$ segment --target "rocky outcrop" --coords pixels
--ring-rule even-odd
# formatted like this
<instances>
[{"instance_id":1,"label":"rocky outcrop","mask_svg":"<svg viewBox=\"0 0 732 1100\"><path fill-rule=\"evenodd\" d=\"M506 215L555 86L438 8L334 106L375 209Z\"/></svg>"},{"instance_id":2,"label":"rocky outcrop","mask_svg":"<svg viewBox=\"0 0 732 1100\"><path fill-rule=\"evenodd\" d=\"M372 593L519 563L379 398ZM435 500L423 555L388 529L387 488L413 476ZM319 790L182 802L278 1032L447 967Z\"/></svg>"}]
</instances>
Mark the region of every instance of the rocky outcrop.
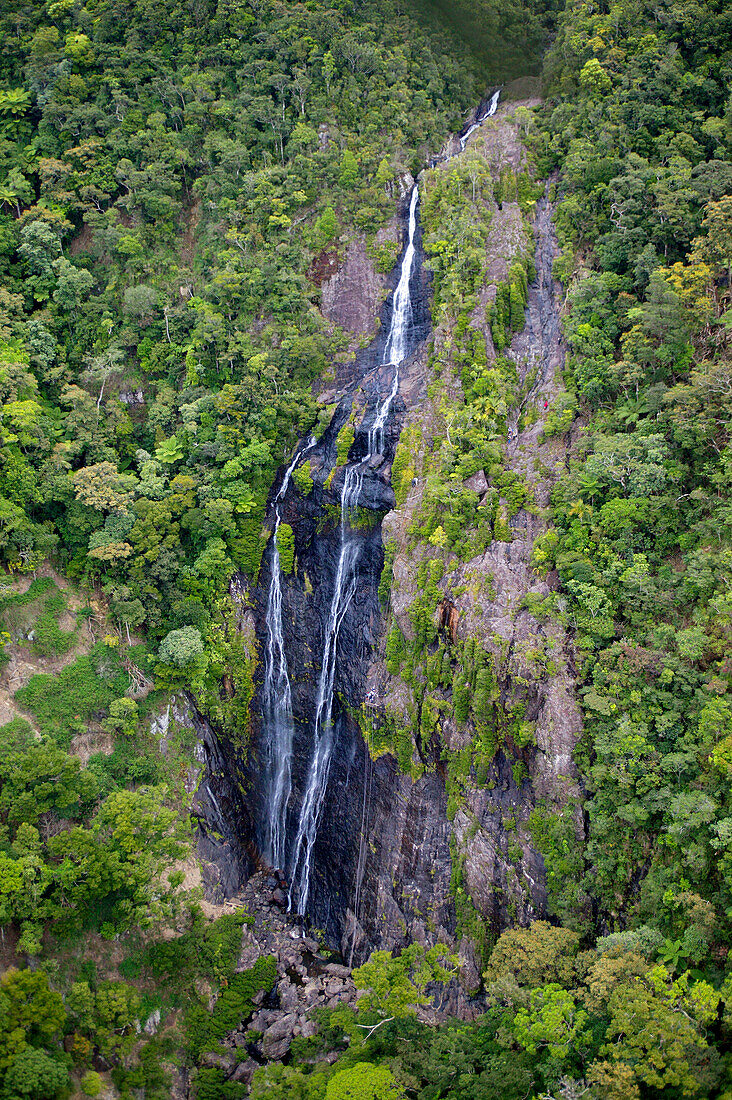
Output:
<instances>
[{"instance_id":1,"label":"rocky outcrop","mask_svg":"<svg viewBox=\"0 0 732 1100\"><path fill-rule=\"evenodd\" d=\"M253 872L255 863L246 847L246 831L239 827L247 811L233 777L229 746L198 711L192 698L183 694L172 697L150 720L150 729L163 755L168 755L170 741L174 732L184 730L192 741L189 764L183 782L187 794L192 796L191 817L195 827L200 880L209 902L219 906L234 896L243 881Z\"/></svg>"},{"instance_id":2,"label":"rocky outcrop","mask_svg":"<svg viewBox=\"0 0 732 1100\"><path fill-rule=\"evenodd\" d=\"M365 237L359 235L349 242L346 247L344 260L336 272L323 283L321 308L324 315L347 331L357 336L374 336L386 288L386 279L376 272L372 261L366 251Z\"/></svg>"},{"instance_id":3,"label":"rocky outcrop","mask_svg":"<svg viewBox=\"0 0 732 1100\"><path fill-rule=\"evenodd\" d=\"M479 786L470 777L452 821L447 821L440 767L413 782L400 776L399 798L379 806L369 825L364 881L372 885L364 893L361 936L383 946L455 933L454 895L449 891L449 871L459 861L461 889L475 912L495 933L512 922L525 923L545 914L547 903L546 871L528 825L531 812L538 804L568 817L579 836L582 826L573 751L582 729L575 693L572 639L560 616L535 617L525 605L526 597L538 602L552 595L552 578L540 579L530 565L536 539L546 531L550 491L566 460L567 440L543 437L547 412L560 389L565 354L560 325L561 289L551 274L557 249L548 199L538 202L532 228L537 276L529 290L525 329L513 339L508 354L514 359L524 398L510 417L502 467L522 480L533 503L512 517L510 541L494 541L481 556L465 562L447 555L442 586L445 593L435 615L453 643L472 639L493 657L503 705L520 697L525 703L525 718L535 731L536 746L501 746ZM409 611L419 595L418 572L424 552L408 535L420 509L426 479L417 476L403 507L385 517L383 531L395 548L390 612L407 640L415 639L415 627ZM487 240L486 279L470 324L484 335L489 356L495 356L485 308L495 297L497 283L506 276L514 257L531 249L518 205L507 202L493 213ZM415 701L402 680L388 674L382 657L377 655L368 673L372 706L409 724ZM474 138L496 166L522 167L524 154L509 110L478 130ZM428 464L428 451L439 417L435 402L428 398L409 407L404 426L416 426L426 454L416 457L415 470ZM410 841L424 849L411 862L401 843L406 806L422 806L420 843L412 831ZM445 720L440 734L449 752L457 752L471 743L471 730ZM466 988L480 980L475 948L465 935L460 942ZM484 470L477 472L464 485L483 499L489 487ZM421 856L433 843L429 884L420 874ZM379 910L375 903L380 883L389 897ZM520 411L532 407L532 417L520 422ZM450 333L435 333L436 344ZM392 846L380 838L394 834Z\"/></svg>"},{"instance_id":4,"label":"rocky outcrop","mask_svg":"<svg viewBox=\"0 0 732 1100\"><path fill-rule=\"evenodd\" d=\"M260 956L273 956L277 966L277 983L270 994L255 994L256 1013L241 1030L230 1033L224 1045L231 1054L223 1057L234 1074L239 1052L245 1048L249 1055L247 1074L231 1079L249 1080L257 1065L286 1058L294 1039L314 1037L318 1029L313 1014L314 1009L356 1004L357 994L349 968L329 959L330 952L323 949L319 941L305 934L298 919L284 912L279 894L281 883L278 877L264 871L251 877L237 899L247 914L237 969L243 971L252 967Z\"/></svg>"}]
</instances>

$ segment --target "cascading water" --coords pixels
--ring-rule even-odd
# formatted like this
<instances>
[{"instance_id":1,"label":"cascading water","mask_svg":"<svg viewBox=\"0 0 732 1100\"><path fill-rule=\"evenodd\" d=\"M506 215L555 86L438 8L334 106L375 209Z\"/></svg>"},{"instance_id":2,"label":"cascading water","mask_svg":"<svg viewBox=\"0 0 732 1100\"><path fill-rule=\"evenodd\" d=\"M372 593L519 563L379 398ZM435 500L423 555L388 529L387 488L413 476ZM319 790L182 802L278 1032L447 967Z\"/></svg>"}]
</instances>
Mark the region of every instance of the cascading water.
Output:
<instances>
[{"instance_id":1,"label":"cascading water","mask_svg":"<svg viewBox=\"0 0 732 1100\"><path fill-rule=\"evenodd\" d=\"M409 352L409 337L413 314L410 286L416 251L415 239L417 222L418 189L415 185L410 201L408 239L393 300L391 322L381 365L394 367L390 391L384 399L377 402L374 421L368 433L367 455L347 468L341 493L340 548L333 593L325 632L323 656L316 699L313 754L307 776L291 857L289 907L302 915L306 911L309 894L313 851L327 786L334 744L332 714L339 632L357 587L356 568L360 551L360 544L350 524L350 511L357 506L368 464L373 457L382 453L384 444L384 429L399 386L399 368Z\"/></svg>"},{"instance_id":2,"label":"cascading water","mask_svg":"<svg viewBox=\"0 0 732 1100\"><path fill-rule=\"evenodd\" d=\"M390 392L385 400L379 404L374 422L369 433L369 449L370 455L381 453L383 446L383 433L393 401L398 391L399 383L399 367L407 355L408 347L407 338L413 314L410 290L410 282L415 253L415 237L417 218L418 188L415 184L410 202L408 236L408 243L403 258L399 281L394 294L391 324L384 352L383 363L394 366L394 370Z\"/></svg>"},{"instance_id":3,"label":"cascading water","mask_svg":"<svg viewBox=\"0 0 732 1100\"><path fill-rule=\"evenodd\" d=\"M291 787L294 729L291 690L283 634L281 571L277 536L282 521L281 506L288 490L292 473L305 454L317 444L312 438L304 449L297 452L286 472L275 500L275 520L271 538L272 550L271 575L266 618L267 633L263 690L263 714L266 747L265 766L266 818L263 850L265 857L273 867L283 869L286 864L286 816Z\"/></svg>"},{"instance_id":4,"label":"cascading water","mask_svg":"<svg viewBox=\"0 0 732 1100\"><path fill-rule=\"evenodd\" d=\"M500 97L500 88L493 93L486 112L470 126L466 132L460 138L460 153L464 152L469 139L476 130L486 121L494 115L497 109Z\"/></svg>"}]
</instances>

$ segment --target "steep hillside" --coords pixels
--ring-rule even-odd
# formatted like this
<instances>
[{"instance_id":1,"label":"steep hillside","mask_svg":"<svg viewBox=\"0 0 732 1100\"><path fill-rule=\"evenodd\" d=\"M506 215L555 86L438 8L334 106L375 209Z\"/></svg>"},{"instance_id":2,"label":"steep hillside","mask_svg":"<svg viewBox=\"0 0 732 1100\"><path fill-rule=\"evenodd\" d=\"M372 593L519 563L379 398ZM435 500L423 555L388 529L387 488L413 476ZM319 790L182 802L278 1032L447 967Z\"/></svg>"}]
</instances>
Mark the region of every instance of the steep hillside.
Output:
<instances>
[{"instance_id":1,"label":"steep hillside","mask_svg":"<svg viewBox=\"0 0 732 1100\"><path fill-rule=\"evenodd\" d=\"M5 574L0 600L0 1094L10 1100L97 1096L126 1100L449 1100L649 1100L730 1096L731 1012L730 400L732 371L732 15L723 0L539 4L485 0L254 0L10 3L0 11L0 554Z\"/></svg>"}]
</instances>

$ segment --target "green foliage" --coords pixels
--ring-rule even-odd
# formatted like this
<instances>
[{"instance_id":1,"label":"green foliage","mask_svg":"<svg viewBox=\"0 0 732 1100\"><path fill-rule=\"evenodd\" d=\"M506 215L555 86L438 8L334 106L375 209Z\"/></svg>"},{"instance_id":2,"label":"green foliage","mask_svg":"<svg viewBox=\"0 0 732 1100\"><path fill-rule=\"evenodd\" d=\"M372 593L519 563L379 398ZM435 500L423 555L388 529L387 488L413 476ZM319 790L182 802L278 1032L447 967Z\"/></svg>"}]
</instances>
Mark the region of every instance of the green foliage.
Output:
<instances>
[{"instance_id":1,"label":"green foliage","mask_svg":"<svg viewBox=\"0 0 732 1100\"><path fill-rule=\"evenodd\" d=\"M101 1093L103 1085L101 1076L95 1071L89 1070L82 1077L80 1083L84 1095L91 1097L96 1097Z\"/></svg>"},{"instance_id":2,"label":"green foliage","mask_svg":"<svg viewBox=\"0 0 732 1100\"><path fill-rule=\"evenodd\" d=\"M316 222L315 227L318 242L321 247L333 241L338 232L338 222L334 210L332 206L328 206L323 212Z\"/></svg>"},{"instance_id":3,"label":"green foliage","mask_svg":"<svg viewBox=\"0 0 732 1100\"><path fill-rule=\"evenodd\" d=\"M9 593L0 599L0 613L3 626L17 644L24 644L31 633L33 651L41 656L50 657L60 656L68 652L76 639L76 630L62 631L59 625L59 618L66 608L65 594L59 590L51 578L39 577L32 581L25 592Z\"/></svg>"},{"instance_id":4,"label":"green foliage","mask_svg":"<svg viewBox=\"0 0 732 1100\"><path fill-rule=\"evenodd\" d=\"M3 493L0 556L10 568L28 572L53 553L74 577L103 585L123 624L146 627L156 644L182 626L175 607L207 586L221 596L236 565L255 577L264 543L261 534L268 493L278 461L319 416L312 387L345 340L312 306L320 253L359 229L373 236L394 212L394 200L385 189L405 157L438 148L486 79L462 60L465 52L435 17L370 2L348 15L338 5L275 4L236 14L222 10L199 26L170 12L152 23L138 1L124 16L105 0L92 36L84 17L64 3L30 16L8 62L0 172L0 269L7 295L3 300ZM171 98L158 82L173 74L170 57L191 54L184 87ZM70 643L47 621L38 640L45 653L61 654ZM128 392L145 396L128 404Z\"/></svg>"},{"instance_id":5,"label":"green foliage","mask_svg":"<svg viewBox=\"0 0 732 1100\"><path fill-rule=\"evenodd\" d=\"M353 971L353 979L357 988L364 991L358 1002L359 1016L366 1018L375 1016L379 1020L413 1014L417 1005L427 1003L426 988L430 982L446 983L455 971L457 960L444 945L437 945L426 951L421 945L413 944L403 950L397 957L386 951L375 951L367 962Z\"/></svg>"},{"instance_id":6,"label":"green foliage","mask_svg":"<svg viewBox=\"0 0 732 1100\"><path fill-rule=\"evenodd\" d=\"M547 865L552 913L579 929L588 929L588 896L608 929L649 929L665 947L664 961L678 969L702 940L724 951L730 934L730 875L725 854L729 795L719 780L726 759L729 625L726 571L730 553L728 399L720 399L720 379L729 375L729 347L714 336L729 304L728 263L729 132L727 83L717 72L700 95L712 57L730 58L716 17L699 29L692 47L674 53L684 5L671 4L670 22L659 27L647 5L629 13L613 2L603 14L567 7L545 64L550 98L529 141L543 172L560 171L556 221L563 253L559 266L568 291L565 324L568 353L565 385L546 417L545 436L564 434L580 412L584 429L552 496L553 528L534 544L533 565L541 575L556 568L567 621L574 631L585 732L575 757L587 785L587 845L580 852L565 823L543 806L532 813L532 833ZM645 1070L636 1089L693 1088L681 1060L655 1067L640 1045L628 1059ZM633 1009L643 1018L652 984L640 982ZM614 24L619 55L601 30ZM699 912L713 920L701 932Z\"/></svg>"},{"instance_id":7,"label":"green foliage","mask_svg":"<svg viewBox=\"0 0 732 1100\"><path fill-rule=\"evenodd\" d=\"M299 493L303 496L307 496L312 492L314 483L312 478L310 461L307 461L293 470L291 477Z\"/></svg>"},{"instance_id":8,"label":"green foliage","mask_svg":"<svg viewBox=\"0 0 732 1100\"><path fill-rule=\"evenodd\" d=\"M346 464L350 450L353 444L355 437L355 431L352 423L348 420L339 431L336 441L337 454L336 461L336 466L342 466Z\"/></svg>"},{"instance_id":9,"label":"green foliage","mask_svg":"<svg viewBox=\"0 0 732 1100\"><path fill-rule=\"evenodd\" d=\"M387 541L384 547L384 562L378 588L378 595L380 604L384 608L388 607L393 577L393 565L397 549L397 544L393 541Z\"/></svg>"},{"instance_id":10,"label":"green foliage","mask_svg":"<svg viewBox=\"0 0 732 1100\"><path fill-rule=\"evenodd\" d=\"M154 941L143 953L142 964L158 982L173 984L179 980L181 987L194 983L195 977L209 975L217 981L227 980L238 959L241 944L242 926L246 921L246 915L243 910L220 917L213 921L207 921L199 908L194 908L191 913L192 925L189 931L172 939Z\"/></svg>"},{"instance_id":11,"label":"green foliage","mask_svg":"<svg viewBox=\"0 0 732 1100\"><path fill-rule=\"evenodd\" d=\"M59 1056L57 1041L66 1018L61 996L49 988L47 975L42 971L8 969L0 978L0 1087L9 1100L52 1100L63 1095L68 1085L68 1070Z\"/></svg>"},{"instance_id":12,"label":"green foliage","mask_svg":"<svg viewBox=\"0 0 732 1100\"><path fill-rule=\"evenodd\" d=\"M186 1050L190 1059L196 1064L205 1052L215 1052L221 1039L229 1032L239 1027L248 1020L254 1012L255 1007L251 999L257 992L271 990L277 979L276 959L270 957L260 957L251 969L231 974L226 985L218 997L211 1012L201 999L193 1000L187 1008L185 1020Z\"/></svg>"},{"instance_id":13,"label":"green foliage","mask_svg":"<svg viewBox=\"0 0 732 1100\"><path fill-rule=\"evenodd\" d=\"M566 811L563 815L551 812L541 805L532 810L529 819L529 827L534 845L544 859L549 900L549 913L561 920L571 928L585 926L583 909L586 903L580 885L584 870L583 854L577 843L574 821Z\"/></svg>"},{"instance_id":14,"label":"green foliage","mask_svg":"<svg viewBox=\"0 0 732 1100\"><path fill-rule=\"evenodd\" d=\"M393 270L398 259L399 253L399 247L396 241L388 241L376 248L370 248L370 253L374 259L376 271L381 274L387 274Z\"/></svg>"},{"instance_id":15,"label":"green foliage","mask_svg":"<svg viewBox=\"0 0 732 1100\"><path fill-rule=\"evenodd\" d=\"M56 675L36 674L15 696L18 703L32 714L41 732L62 745L66 745L73 735L84 730L88 721L95 717L101 717L113 699L124 692L128 684L127 674L120 672L117 654L102 645L97 645L88 656L79 657Z\"/></svg>"},{"instance_id":16,"label":"green foliage","mask_svg":"<svg viewBox=\"0 0 732 1100\"><path fill-rule=\"evenodd\" d=\"M362 727L372 759L376 759L385 753L391 753L395 758L401 771L406 774L414 774L414 754L415 746L411 724L405 721L402 715L387 710L375 715L367 711L363 716Z\"/></svg>"},{"instance_id":17,"label":"green foliage","mask_svg":"<svg viewBox=\"0 0 732 1100\"><path fill-rule=\"evenodd\" d=\"M4 1094L10 1100L53 1100L64 1095L68 1085L68 1071L60 1061L41 1050L28 1047L18 1053L4 1076Z\"/></svg>"},{"instance_id":18,"label":"green foliage","mask_svg":"<svg viewBox=\"0 0 732 1100\"><path fill-rule=\"evenodd\" d=\"M325 1095L326 1100L402 1100L405 1094L399 1086L390 1069L385 1066L378 1066L365 1062L358 1062L353 1067L336 1072L328 1083Z\"/></svg>"},{"instance_id":19,"label":"green foliage","mask_svg":"<svg viewBox=\"0 0 732 1100\"><path fill-rule=\"evenodd\" d=\"M284 523L280 523L276 534L280 565L282 572L286 574L292 573L294 566L295 547L294 542L294 533L292 527L288 524Z\"/></svg>"},{"instance_id":20,"label":"green foliage","mask_svg":"<svg viewBox=\"0 0 732 1100\"><path fill-rule=\"evenodd\" d=\"M407 427L402 433L396 452L392 466L391 481L395 496L396 508L402 508L405 502L414 477L413 454L413 449L417 441L414 427Z\"/></svg>"},{"instance_id":21,"label":"green foliage","mask_svg":"<svg viewBox=\"0 0 732 1100\"><path fill-rule=\"evenodd\" d=\"M339 181L340 185L346 189L350 189L354 188L358 180L359 174L359 168L358 163L353 153L349 149L345 149L341 161Z\"/></svg>"},{"instance_id":22,"label":"green foliage","mask_svg":"<svg viewBox=\"0 0 732 1100\"><path fill-rule=\"evenodd\" d=\"M555 398L545 416L544 421L544 437L549 438L566 432L571 425L576 413L577 403L573 394L562 392Z\"/></svg>"},{"instance_id":23,"label":"green foliage","mask_svg":"<svg viewBox=\"0 0 732 1100\"><path fill-rule=\"evenodd\" d=\"M197 661L203 656L204 646L200 631L191 625L169 632L160 644L159 651L160 660L177 668L182 669Z\"/></svg>"},{"instance_id":24,"label":"green foliage","mask_svg":"<svg viewBox=\"0 0 732 1100\"><path fill-rule=\"evenodd\" d=\"M525 312L528 296L528 285L535 276L533 259L522 256L513 262L507 280L498 285L494 302L487 309L487 320L490 326L496 352L502 352L509 344L513 333L522 331L525 323Z\"/></svg>"},{"instance_id":25,"label":"green foliage","mask_svg":"<svg viewBox=\"0 0 732 1100\"><path fill-rule=\"evenodd\" d=\"M63 1L0 14L5 63L0 103L0 384L2 405L0 557L7 570L31 574L46 557L103 593L121 630L144 629L179 682L194 688L217 724L247 740L255 663L233 628L225 591L236 566L255 578L262 555L266 504L275 469L319 416L313 386L347 345L314 308L321 276L357 230L372 239L393 213L392 184L407 163L416 174L488 82L532 65L541 37L542 6L431 0L416 5L271 2L186 11L97 1L91 10ZM566 813L538 806L529 824L547 867L552 914L588 936L581 956L562 930L532 929L491 956L491 1011L480 1021L431 1030L400 1013L420 982L385 963L366 1004L380 1026L331 1076L285 1065L274 1085L312 1100L346 1073L344 1089L390 1074L419 1100L443 1097L722 1095L728 1087L711 1043L729 1047L727 959L732 918L730 653L730 175L729 36L724 5L610 3L566 6L558 15L545 69L546 105L517 116L540 176L559 173L556 221L563 249L554 266L566 289L567 386L544 418L546 438L565 434L579 413L582 428L552 496L553 528L534 544L533 566L560 579L556 601L529 607L568 624L585 724L576 759L586 792L587 844L581 851ZM427 173L422 190L424 239L434 277L434 323L445 340L432 348L430 443L408 428L391 471L399 508L417 476L422 503L409 535L420 593L409 613L411 642L392 624L385 656L408 690L403 714L373 718L371 749L392 748L404 769L441 767L454 817L468 785L489 783L492 755L502 746L522 783L531 734L525 685L500 685L497 661L474 642L456 644L441 626L451 561L467 562L511 535L509 520L533 501L521 480L502 477L504 435L522 397L514 364L499 354L523 323L531 265L514 263L489 315L496 360L475 323L486 272L488 231L497 204L517 203L528 222L541 187L530 176L471 151ZM169 793L156 788L165 762L140 743L117 653L100 646L53 677L35 677L17 694L43 738L16 722L3 730L0 752L0 901L2 925L13 924L21 953L43 956L50 934L93 926L109 937L176 911L166 871L181 851ZM0 1090L5 1097L56 1096L69 1087L61 1040L66 1010L41 969L0 978ZM250 1011L251 989L233 973L234 928L207 937L198 930L166 960L197 1055ZM134 993L97 981L78 991L78 1027L111 1052L121 1095L166 1095L160 1067L170 1054L150 1041L135 1065ZM34 622L37 654L62 657L75 639L59 626L64 600L40 579L23 595L2 596L3 624ZM97 722L120 740L111 756L82 768L62 747ZM213 1013L180 975L203 971L198 953L221 982ZM215 1065L196 1067L198 1096L238 1092ZM439 740L445 716L470 729L471 745L449 754ZM454 886L460 929L478 936L463 885L457 853ZM624 939L592 949L589 916ZM535 646L536 679L551 674L548 650ZM482 470L490 487L481 500L464 482ZM337 439L337 463L345 463L354 434ZM377 265L391 267L393 247L381 245ZM710 983L683 969L688 960L704 967ZM380 594L384 605L392 571L387 556ZM234 702L219 688L226 672L235 684Z\"/></svg>"}]
</instances>

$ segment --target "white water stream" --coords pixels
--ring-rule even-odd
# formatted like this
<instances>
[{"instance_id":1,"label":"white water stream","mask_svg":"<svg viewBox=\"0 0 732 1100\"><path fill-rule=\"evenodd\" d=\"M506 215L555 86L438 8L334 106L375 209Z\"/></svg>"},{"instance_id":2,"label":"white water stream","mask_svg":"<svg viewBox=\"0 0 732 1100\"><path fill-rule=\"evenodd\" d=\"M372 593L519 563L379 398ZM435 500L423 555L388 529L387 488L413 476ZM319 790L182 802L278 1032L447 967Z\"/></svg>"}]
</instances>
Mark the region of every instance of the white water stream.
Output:
<instances>
[{"instance_id":1,"label":"white water stream","mask_svg":"<svg viewBox=\"0 0 732 1100\"><path fill-rule=\"evenodd\" d=\"M275 522L271 538L273 547L266 620L267 636L265 651L265 671L263 687L263 718L266 731L265 786L266 813L264 855L274 868L284 869L286 861L286 813L291 790L291 780L294 734L291 688L285 651L282 615L282 595L280 559L277 538L282 519L281 504L286 495L293 471L309 450L317 444L312 438L304 449L297 452L286 472L280 489L275 499Z\"/></svg>"},{"instance_id":2,"label":"white water stream","mask_svg":"<svg viewBox=\"0 0 732 1100\"><path fill-rule=\"evenodd\" d=\"M486 111L479 119L474 122L460 139L460 153L464 152L468 141L472 135L485 121L493 116L497 109L500 97L500 89L493 93L490 102Z\"/></svg>"},{"instance_id":3,"label":"white water stream","mask_svg":"<svg viewBox=\"0 0 732 1100\"><path fill-rule=\"evenodd\" d=\"M332 714L338 640L342 623L356 591L357 581L356 568L361 546L350 525L350 511L357 506L368 464L374 456L383 453L384 429L399 386L399 368L409 352L409 334L413 316L410 285L416 251L415 238L417 221L418 189L415 185L411 196L407 246L403 255L399 280L394 293L391 322L381 365L393 365L394 370L389 393L377 405L374 421L368 436L368 453L358 462L347 467L341 495L340 549L333 594L326 627L323 657L318 685L314 726L314 746L292 851L289 907L301 915L305 913L309 896L313 852L327 786L334 744Z\"/></svg>"}]
</instances>

